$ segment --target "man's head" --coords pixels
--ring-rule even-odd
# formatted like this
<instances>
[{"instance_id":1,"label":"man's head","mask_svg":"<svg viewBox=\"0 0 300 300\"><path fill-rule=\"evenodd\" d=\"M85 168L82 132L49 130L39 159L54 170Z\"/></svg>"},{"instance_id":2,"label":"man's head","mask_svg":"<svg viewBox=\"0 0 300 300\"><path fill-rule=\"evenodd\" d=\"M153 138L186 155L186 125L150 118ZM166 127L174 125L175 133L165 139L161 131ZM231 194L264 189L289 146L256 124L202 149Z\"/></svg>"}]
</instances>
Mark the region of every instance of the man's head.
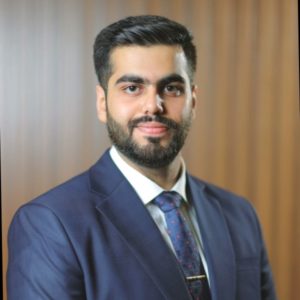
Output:
<instances>
[{"instance_id":1,"label":"man's head","mask_svg":"<svg viewBox=\"0 0 300 300\"><path fill-rule=\"evenodd\" d=\"M104 28L97 36L94 45L94 62L95 70L100 84L106 91L108 81L111 74L113 66L111 64L110 56L113 50L118 47L138 45L141 46L166 45L176 45L182 48L187 60L190 80L193 81L193 78L196 67L196 50L194 45L192 42L193 38L190 32L182 25L178 23L161 16L146 15L124 18Z\"/></svg>"},{"instance_id":2,"label":"man's head","mask_svg":"<svg viewBox=\"0 0 300 300\"><path fill-rule=\"evenodd\" d=\"M185 27L165 18L149 16L127 18L107 27L97 36L95 44L95 57L100 57L99 61L95 58L95 65L99 78L100 83L97 87L97 107L99 119L106 124L111 141L124 156L137 165L149 168L162 168L168 166L177 156L183 145L190 127L195 105L195 87L192 83L196 62L195 48L191 42L191 37Z\"/></svg>"}]
</instances>

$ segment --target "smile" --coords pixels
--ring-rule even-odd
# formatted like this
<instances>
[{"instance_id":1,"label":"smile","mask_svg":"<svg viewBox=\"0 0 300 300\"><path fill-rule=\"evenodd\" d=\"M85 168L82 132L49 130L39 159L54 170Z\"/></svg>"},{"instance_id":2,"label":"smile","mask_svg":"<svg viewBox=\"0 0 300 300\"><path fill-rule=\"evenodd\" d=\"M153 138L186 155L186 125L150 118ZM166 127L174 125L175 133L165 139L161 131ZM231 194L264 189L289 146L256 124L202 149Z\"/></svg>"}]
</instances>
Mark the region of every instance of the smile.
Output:
<instances>
[{"instance_id":1,"label":"smile","mask_svg":"<svg viewBox=\"0 0 300 300\"><path fill-rule=\"evenodd\" d=\"M145 134L152 136L159 136L163 135L168 131L168 127L165 125L161 123L157 122L147 122L145 123L139 123L136 127L139 131Z\"/></svg>"}]
</instances>

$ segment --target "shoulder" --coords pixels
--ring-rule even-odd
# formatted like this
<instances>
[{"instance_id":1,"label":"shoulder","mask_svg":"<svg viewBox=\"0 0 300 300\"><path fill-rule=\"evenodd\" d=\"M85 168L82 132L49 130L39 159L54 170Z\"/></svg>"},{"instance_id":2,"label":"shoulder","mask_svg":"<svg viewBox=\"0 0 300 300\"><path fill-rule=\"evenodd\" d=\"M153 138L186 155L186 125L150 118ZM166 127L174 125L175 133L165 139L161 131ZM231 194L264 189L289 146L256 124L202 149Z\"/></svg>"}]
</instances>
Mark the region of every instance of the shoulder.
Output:
<instances>
[{"instance_id":1,"label":"shoulder","mask_svg":"<svg viewBox=\"0 0 300 300\"><path fill-rule=\"evenodd\" d=\"M193 186L193 190L196 187L198 193L204 198L203 201L207 202L211 205L213 205L219 209L224 217L228 223L252 223L255 227L259 226L255 209L250 201L244 197L225 189L208 182L199 179L193 176L189 176L189 180L190 186Z\"/></svg>"},{"instance_id":2,"label":"shoulder","mask_svg":"<svg viewBox=\"0 0 300 300\"><path fill-rule=\"evenodd\" d=\"M117 177L115 169L107 151L95 164L85 171L52 188L46 192L38 196L24 205L25 206L30 206L34 205L47 207L54 210L62 211L65 209L72 211L73 210L83 210L92 205L94 206L95 190L97 191L97 199L105 198L118 183L115 178Z\"/></svg>"},{"instance_id":3,"label":"shoulder","mask_svg":"<svg viewBox=\"0 0 300 300\"><path fill-rule=\"evenodd\" d=\"M204 192L208 197L212 197L217 201L223 206L230 205L228 206L234 205L251 206L250 202L245 198L233 192L206 181L204 181L196 177L189 175L188 176L190 185L192 185L196 186Z\"/></svg>"},{"instance_id":4,"label":"shoulder","mask_svg":"<svg viewBox=\"0 0 300 300\"><path fill-rule=\"evenodd\" d=\"M89 193L88 172L85 172L57 186L19 207L14 216L10 228L10 233L15 228L19 233L22 229L31 232L52 232L54 236L59 232L64 233L61 229L71 222L74 223L78 222L84 213L85 215L92 205L90 199Z\"/></svg>"},{"instance_id":5,"label":"shoulder","mask_svg":"<svg viewBox=\"0 0 300 300\"><path fill-rule=\"evenodd\" d=\"M46 220L47 218L60 220L77 221L82 215L89 214L94 210L96 198L98 199L102 197L100 193L95 196L91 186L92 177L94 176L100 177L96 180L101 181L105 180L101 174L94 174L96 170L102 163L103 156L98 162L85 171L54 187L24 204L16 211L13 221L14 223L18 218L32 220L36 219L41 222Z\"/></svg>"},{"instance_id":6,"label":"shoulder","mask_svg":"<svg viewBox=\"0 0 300 300\"><path fill-rule=\"evenodd\" d=\"M58 185L46 192L38 196L24 205L25 206L29 205L30 206L43 206L54 209L58 206L61 210L65 206L77 206L79 201L81 206L85 204L84 198L85 200L89 194L90 189L89 176L88 171L85 172L70 179L65 182Z\"/></svg>"}]
</instances>

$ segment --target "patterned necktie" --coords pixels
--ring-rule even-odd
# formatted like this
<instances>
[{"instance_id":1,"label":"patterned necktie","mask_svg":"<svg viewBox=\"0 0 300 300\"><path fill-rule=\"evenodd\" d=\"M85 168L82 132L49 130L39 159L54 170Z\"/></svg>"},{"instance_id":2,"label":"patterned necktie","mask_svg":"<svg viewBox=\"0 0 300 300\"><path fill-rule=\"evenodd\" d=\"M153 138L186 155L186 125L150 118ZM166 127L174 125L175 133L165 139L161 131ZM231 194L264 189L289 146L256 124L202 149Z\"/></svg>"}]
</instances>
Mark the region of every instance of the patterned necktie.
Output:
<instances>
[{"instance_id":1,"label":"patterned necktie","mask_svg":"<svg viewBox=\"0 0 300 300\"><path fill-rule=\"evenodd\" d=\"M169 235L186 279L190 293L195 300L210 300L210 295L207 280L198 250L196 242L188 225L179 209L182 199L178 193L174 192L163 192L154 199L154 203L163 211L167 225Z\"/></svg>"}]
</instances>

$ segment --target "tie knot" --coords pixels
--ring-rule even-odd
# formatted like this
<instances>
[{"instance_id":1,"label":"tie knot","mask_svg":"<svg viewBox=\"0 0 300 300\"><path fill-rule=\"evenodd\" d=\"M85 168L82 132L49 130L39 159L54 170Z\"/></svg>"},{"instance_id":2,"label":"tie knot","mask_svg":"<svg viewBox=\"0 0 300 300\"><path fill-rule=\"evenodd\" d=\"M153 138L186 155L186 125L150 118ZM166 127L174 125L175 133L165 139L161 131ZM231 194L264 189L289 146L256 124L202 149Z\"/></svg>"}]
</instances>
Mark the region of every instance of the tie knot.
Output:
<instances>
[{"instance_id":1,"label":"tie knot","mask_svg":"<svg viewBox=\"0 0 300 300\"><path fill-rule=\"evenodd\" d=\"M182 198L177 192L172 191L170 192L163 192L159 195L153 200L154 204L156 204L163 212L167 212L180 207L181 202Z\"/></svg>"}]
</instances>

